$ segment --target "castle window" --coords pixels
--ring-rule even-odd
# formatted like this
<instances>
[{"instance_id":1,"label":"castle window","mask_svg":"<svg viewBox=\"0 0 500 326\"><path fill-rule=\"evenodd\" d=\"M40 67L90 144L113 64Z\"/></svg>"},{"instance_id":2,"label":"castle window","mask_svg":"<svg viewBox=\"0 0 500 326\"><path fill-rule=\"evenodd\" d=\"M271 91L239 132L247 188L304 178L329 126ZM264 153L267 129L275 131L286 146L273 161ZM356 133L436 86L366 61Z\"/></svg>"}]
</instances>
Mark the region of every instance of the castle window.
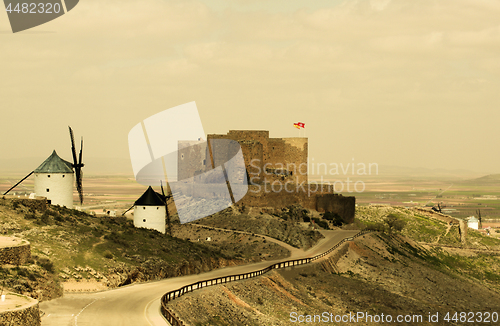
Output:
<instances>
[{"instance_id":1,"label":"castle window","mask_svg":"<svg viewBox=\"0 0 500 326\"><path fill-rule=\"evenodd\" d=\"M46 192L49 192L49 188L48 189L47 187Z\"/></svg>"},{"instance_id":2,"label":"castle window","mask_svg":"<svg viewBox=\"0 0 500 326\"><path fill-rule=\"evenodd\" d=\"M48 178L50 178L50 175L48 175Z\"/></svg>"},{"instance_id":3,"label":"castle window","mask_svg":"<svg viewBox=\"0 0 500 326\"><path fill-rule=\"evenodd\" d=\"M206 160L204 159L203 161L203 165L206 165Z\"/></svg>"},{"instance_id":4,"label":"castle window","mask_svg":"<svg viewBox=\"0 0 500 326\"><path fill-rule=\"evenodd\" d=\"M146 222L146 219L143 219L143 222Z\"/></svg>"},{"instance_id":5,"label":"castle window","mask_svg":"<svg viewBox=\"0 0 500 326\"><path fill-rule=\"evenodd\" d=\"M184 159L184 154L181 154L181 159Z\"/></svg>"}]
</instances>

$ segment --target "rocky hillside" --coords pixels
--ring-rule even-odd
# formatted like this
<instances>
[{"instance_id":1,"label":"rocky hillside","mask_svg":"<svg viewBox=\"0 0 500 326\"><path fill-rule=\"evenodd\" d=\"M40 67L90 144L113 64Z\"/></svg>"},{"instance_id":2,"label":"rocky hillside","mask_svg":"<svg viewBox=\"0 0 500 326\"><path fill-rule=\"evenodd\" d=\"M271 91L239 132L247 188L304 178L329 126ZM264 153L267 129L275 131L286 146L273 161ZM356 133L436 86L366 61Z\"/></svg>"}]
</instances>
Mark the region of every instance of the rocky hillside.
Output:
<instances>
[{"instance_id":1,"label":"rocky hillside","mask_svg":"<svg viewBox=\"0 0 500 326\"><path fill-rule=\"evenodd\" d=\"M211 287L191 293L173 301L171 305L180 316L191 325L296 325L299 317L314 320L314 315L345 315L351 313L364 312L374 315L407 316L422 316L422 322L407 323L422 325L455 325L460 323L446 323L443 319L448 312L463 312L497 312L500 305L500 257L480 254L466 257L439 250L428 250L404 236L373 233L356 239L344 248L345 254L337 261L332 259L292 269L274 271L258 278ZM386 322L372 323L362 319L357 322L342 323L349 325L390 325ZM433 315L438 314L440 323L430 323L428 319L429 311ZM324 325L324 322L308 322L307 325Z\"/></svg>"},{"instance_id":2,"label":"rocky hillside","mask_svg":"<svg viewBox=\"0 0 500 326\"><path fill-rule=\"evenodd\" d=\"M459 227L455 224L451 225L439 219L439 215L435 213L423 211L412 208L385 206L361 206L356 208L356 219L358 229L383 223L386 217L391 214L404 221L406 225L401 234L420 243L424 243L473 249L500 250L500 239L493 237L487 236L473 229L468 229L466 242L464 244L460 242Z\"/></svg>"},{"instance_id":3,"label":"rocky hillside","mask_svg":"<svg viewBox=\"0 0 500 326\"><path fill-rule=\"evenodd\" d=\"M173 237L150 230L134 228L131 221L121 218L102 218L94 217L78 211L55 206L51 206L44 212L25 207L17 202L0 198L0 234L22 238L30 241L33 260L22 266L3 266L0 271L6 281L6 287L19 293L43 300L56 297L62 294L61 284L77 283L81 285L91 282L97 284L99 289L116 287L132 283L203 272L222 267L256 261L281 258L289 255L288 251L273 243L267 243L262 237L249 235L233 237L230 233L219 235L209 230L202 231L187 225L176 225ZM207 236L218 240L206 242ZM266 252L265 256L260 254Z\"/></svg>"},{"instance_id":4,"label":"rocky hillside","mask_svg":"<svg viewBox=\"0 0 500 326\"><path fill-rule=\"evenodd\" d=\"M199 220L193 223L215 227L248 232L258 234L266 235L279 240L297 248L308 249L323 237L319 232L301 225L305 216L308 221L310 212L298 206L294 206L281 210L270 209L266 210L245 208L241 211L233 210L226 210Z\"/></svg>"}]
</instances>

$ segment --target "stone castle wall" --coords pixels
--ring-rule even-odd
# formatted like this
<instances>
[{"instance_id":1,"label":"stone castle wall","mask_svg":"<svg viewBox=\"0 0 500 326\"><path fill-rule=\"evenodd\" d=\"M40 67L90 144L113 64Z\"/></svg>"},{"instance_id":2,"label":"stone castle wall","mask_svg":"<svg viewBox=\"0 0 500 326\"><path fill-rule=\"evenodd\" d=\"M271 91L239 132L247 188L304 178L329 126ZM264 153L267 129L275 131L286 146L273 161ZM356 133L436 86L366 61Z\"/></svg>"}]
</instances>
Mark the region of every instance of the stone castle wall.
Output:
<instances>
[{"instance_id":1,"label":"stone castle wall","mask_svg":"<svg viewBox=\"0 0 500 326\"><path fill-rule=\"evenodd\" d=\"M0 325L12 325L33 326L37 326L41 325L41 321L38 301L31 299L34 301L27 306L11 310L0 311Z\"/></svg>"},{"instance_id":2,"label":"stone castle wall","mask_svg":"<svg viewBox=\"0 0 500 326\"><path fill-rule=\"evenodd\" d=\"M236 204L240 206L266 208L264 207L283 208L298 204L305 208L322 212L331 212L339 214L346 224L354 222L355 206L355 197L345 197L340 194L322 193L320 192L308 194L306 185L306 191L297 190L295 185L290 184L290 189L295 189L294 191L288 192L284 190L278 191L273 191L269 186L253 185L249 186L248 193ZM225 196L218 193L209 191L215 185L198 185L195 187L189 184L183 185L183 193L194 199L218 200L223 199L229 200ZM174 215L177 210L173 202L169 204L169 212ZM220 187L226 187L222 183Z\"/></svg>"},{"instance_id":3,"label":"stone castle wall","mask_svg":"<svg viewBox=\"0 0 500 326\"><path fill-rule=\"evenodd\" d=\"M207 136L209 140L212 139L230 139L238 142L242 148L245 164L250 180L254 183L292 182L297 183L307 183L308 179L307 174L308 143L307 138L269 138L269 131L241 130L231 130L225 135L211 134Z\"/></svg>"},{"instance_id":4,"label":"stone castle wall","mask_svg":"<svg viewBox=\"0 0 500 326\"><path fill-rule=\"evenodd\" d=\"M210 168L210 160L206 160L207 149L206 142L198 141L179 141L178 146L178 180L181 180L192 177L195 175L205 171L207 168L207 164Z\"/></svg>"},{"instance_id":5,"label":"stone castle wall","mask_svg":"<svg viewBox=\"0 0 500 326\"><path fill-rule=\"evenodd\" d=\"M27 262L31 257L31 251L29 242L23 240L21 244L15 245L11 247L4 247L0 248L0 263L2 264L21 265Z\"/></svg>"},{"instance_id":6,"label":"stone castle wall","mask_svg":"<svg viewBox=\"0 0 500 326\"><path fill-rule=\"evenodd\" d=\"M316 198L316 210L320 212L331 212L339 214L343 218L344 222L349 223L354 222L355 210L355 197L350 196L346 197L336 194L318 194Z\"/></svg>"},{"instance_id":7,"label":"stone castle wall","mask_svg":"<svg viewBox=\"0 0 500 326\"><path fill-rule=\"evenodd\" d=\"M339 214L346 223L353 223L355 214L355 197L345 197L339 194L323 193L307 193L307 186L305 191L297 190L290 192L284 190L280 191L274 191L270 188L265 188L261 186L250 186L247 195L237 204L252 207L269 207L282 208L297 204L305 208L315 210L319 212L330 212Z\"/></svg>"},{"instance_id":8,"label":"stone castle wall","mask_svg":"<svg viewBox=\"0 0 500 326\"><path fill-rule=\"evenodd\" d=\"M47 199L44 197L38 197L34 199L22 198L12 198L12 202L14 203L15 202L24 206L28 208L30 208L36 211L42 212L42 213L46 211L47 207Z\"/></svg>"},{"instance_id":9,"label":"stone castle wall","mask_svg":"<svg viewBox=\"0 0 500 326\"><path fill-rule=\"evenodd\" d=\"M264 179L264 172L260 163L258 162L263 162L264 158L264 152L262 143L255 141L239 141L240 145L242 149L243 157L244 157L246 170L249 176L250 183L261 183Z\"/></svg>"}]
</instances>

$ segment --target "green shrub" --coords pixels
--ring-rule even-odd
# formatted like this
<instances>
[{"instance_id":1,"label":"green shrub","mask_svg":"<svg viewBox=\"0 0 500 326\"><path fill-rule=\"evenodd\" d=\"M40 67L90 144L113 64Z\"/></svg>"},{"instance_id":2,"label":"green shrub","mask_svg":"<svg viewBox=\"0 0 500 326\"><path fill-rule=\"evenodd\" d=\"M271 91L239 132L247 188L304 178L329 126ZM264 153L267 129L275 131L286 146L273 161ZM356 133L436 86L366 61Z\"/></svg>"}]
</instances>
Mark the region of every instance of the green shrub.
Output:
<instances>
[{"instance_id":1,"label":"green shrub","mask_svg":"<svg viewBox=\"0 0 500 326\"><path fill-rule=\"evenodd\" d=\"M328 222L321 220L317 218L312 218L312 219L315 223L315 224L324 229L328 230L329 228Z\"/></svg>"},{"instance_id":2,"label":"green shrub","mask_svg":"<svg viewBox=\"0 0 500 326\"><path fill-rule=\"evenodd\" d=\"M369 223L369 222L365 224L365 230L368 230L381 232L385 232L385 224L380 222Z\"/></svg>"},{"instance_id":3,"label":"green shrub","mask_svg":"<svg viewBox=\"0 0 500 326\"><path fill-rule=\"evenodd\" d=\"M341 216L337 213L330 212L326 212L323 214L323 218L329 221L333 221L332 222L333 225L338 227L342 226L344 221L343 220Z\"/></svg>"},{"instance_id":4,"label":"green shrub","mask_svg":"<svg viewBox=\"0 0 500 326\"><path fill-rule=\"evenodd\" d=\"M64 219L60 213L56 211L52 212L51 214L54 218L55 221L60 222L64 222Z\"/></svg>"},{"instance_id":5,"label":"green shrub","mask_svg":"<svg viewBox=\"0 0 500 326\"><path fill-rule=\"evenodd\" d=\"M394 214L389 214L384 221L387 225L388 227L388 231L391 232L394 230L399 232L403 230L406 225L406 221L405 221Z\"/></svg>"},{"instance_id":6,"label":"green shrub","mask_svg":"<svg viewBox=\"0 0 500 326\"><path fill-rule=\"evenodd\" d=\"M36 219L36 215L32 212L31 211L27 213L24 216L24 218L28 220L32 220Z\"/></svg>"},{"instance_id":7,"label":"green shrub","mask_svg":"<svg viewBox=\"0 0 500 326\"><path fill-rule=\"evenodd\" d=\"M46 258L39 258L38 260L38 264L48 272L51 273L55 273L55 268L53 262Z\"/></svg>"},{"instance_id":8,"label":"green shrub","mask_svg":"<svg viewBox=\"0 0 500 326\"><path fill-rule=\"evenodd\" d=\"M48 211L45 211L35 223L39 225L49 225L51 220Z\"/></svg>"}]
</instances>

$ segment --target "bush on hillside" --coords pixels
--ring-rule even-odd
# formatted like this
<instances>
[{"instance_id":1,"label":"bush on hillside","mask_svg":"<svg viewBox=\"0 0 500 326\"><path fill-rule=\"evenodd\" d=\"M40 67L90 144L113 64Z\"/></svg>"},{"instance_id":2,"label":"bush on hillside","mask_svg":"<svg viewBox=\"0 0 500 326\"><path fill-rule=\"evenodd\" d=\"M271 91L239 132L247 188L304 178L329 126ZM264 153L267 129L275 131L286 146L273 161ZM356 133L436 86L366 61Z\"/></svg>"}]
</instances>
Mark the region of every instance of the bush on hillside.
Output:
<instances>
[{"instance_id":1,"label":"bush on hillside","mask_svg":"<svg viewBox=\"0 0 500 326\"><path fill-rule=\"evenodd\" d=\"M341 216L337 213L330 212L326 212L323 214L323 218L327 220L332 222L333 225L339 227L343 225L343 220Z\"/></svg>"},{"instance_id":2,"label":"bush on hillside","mask_svg":"<svg viewBox=\"0 0 500 326\"><path fill-rule=\"evenodd\" d=\"M394 214L389 214L385 219L384 221L386 224L388 228L389 233L390 233L394 230L399 232L403 230L406 225L406 221L405 221Z\"/></svg>"}]
</instances>

